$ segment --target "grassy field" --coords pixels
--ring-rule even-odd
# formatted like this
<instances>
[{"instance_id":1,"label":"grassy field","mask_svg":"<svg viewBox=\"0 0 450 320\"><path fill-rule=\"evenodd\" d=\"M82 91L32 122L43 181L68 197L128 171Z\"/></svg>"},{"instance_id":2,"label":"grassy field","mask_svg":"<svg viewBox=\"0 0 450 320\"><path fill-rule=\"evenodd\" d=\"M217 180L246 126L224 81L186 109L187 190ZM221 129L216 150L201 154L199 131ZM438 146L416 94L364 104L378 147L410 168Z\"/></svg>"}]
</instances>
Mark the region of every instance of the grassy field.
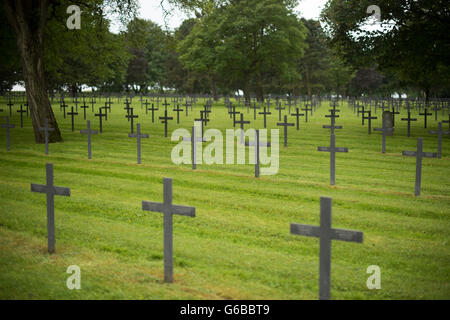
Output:
<instances>
[{"instance_id":1,"label":"grassy field","mask_svg":"<svg viewBox=\"0 0 450 320\"><path fill-rule=\"evenodd\" d=\"M424 151L436 152L438 138L427 131L438 128L433 116L425 130L422 118L412 125L412 137L406 137L406 123L397 118L395 136L387 138L387 154L381 154L381 134L368 135L367 128L346 105L340 105L341 115L337 123L345 128L336 132L336 146L349 148L349 153L336 154L336 187L329 187L329 153L317 152L317 146L329 146L329 131L321 128L330 121L323 116L328 112L330 102L324 102L307 124L301 117L300 131L290 126L288 148L283 147L283 133L280 129L280 168L278 174L255 179L253 165L200 165L194 172L189 165L177 166L171 162L171 150L178 142L170 142L170 134L177 127L189 128L199 115L200 105L187 117L182 115L180 125L170 121L168 138L164 138L164 127L158 120L153 124L136 99L133 103L144 133L150 133L150 139L142 139L142 165L136 164L136 139L128 139L129 125L124 116L123 101L113 104L102 135L93 136L93 159L88 161L86 136L78 133L86 127L80 108L75 131L71 132L70 118L64 120L57 104L53 105L65 142L50 145L50 154L46 157L44 145L35 145L30 119L26 119L24 129L19 128L19 114L14 110L10 152L6 152L4 128L0 133L0 299L318 299L319 239L290 235L290 222L319 225L319 196L333 197L333 227L364 231L363 244L333 241L331 294L333 299L450 299L450 138L443 137L443 158L423 160L422 195L414 198L415 158L402 156L402 150L416 150L417 137L424 137ZM174 216L174 284L163 283L163 214L142 211L141 200L162 201L162 177L173 177L173 203L196 207L196 218ZM48 161L54 164L55 185L71 188L71 197L55 197L56 233L56 255L47 254L46 199L44 195L30 192L30 183L45 184L45 165ZM233 126L222 103L214 104L208 128L227 129ZM70 290L66 288L67 268L70 264L81 267L81 290ZM381 269L381 290L368 290L366 268L377 264ZM272 110L268 128L275 128L279 112ZM88 116L94 129L98 128L98 121L89 110ZM379 110L373 127L381 127L381 114ZM263 127L262 115L250 127ZM245 120L253 120L253 112L244 110ZM2 101L1 124L8 109Z\"/></svg>"}]
</instances>

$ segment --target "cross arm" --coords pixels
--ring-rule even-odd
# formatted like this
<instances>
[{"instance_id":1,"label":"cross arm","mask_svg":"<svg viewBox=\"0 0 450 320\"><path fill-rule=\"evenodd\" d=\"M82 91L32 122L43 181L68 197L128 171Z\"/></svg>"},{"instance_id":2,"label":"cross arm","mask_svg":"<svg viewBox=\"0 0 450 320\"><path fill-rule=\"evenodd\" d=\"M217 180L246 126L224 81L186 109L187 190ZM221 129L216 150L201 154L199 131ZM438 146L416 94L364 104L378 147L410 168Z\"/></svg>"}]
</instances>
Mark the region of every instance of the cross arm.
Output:
<instances>
[{"instance_id":1,"label":"cross arm","mask_svg":"<svg viewBox=\"0 0 450 320\"><path fill-rule=\"evenodd\" d=\"M176 205L172 205L172 214L176 214L185 216L194 217L195 217L195 207L184 206Z\"/></svg>"},{"instance_id":2,"label":"cross arm","mask_svg":"<svg viewBox=\"0 0 450 320\"><path fill-rule=\"evenodd\" d=\"M402 155L405 156L415 156L413 157L417 156L417 152L413 151L402 151Z\"/></svg>"},{"instance_id":3,"label":"cross arm","mask_svg":"<svg viewBox=\"0 0 450 320\"><path fill-rule=\"evenodd\" d=\"M332 230L331 228L331 238L335 240L345 241L349 242L353 242L362 243L363 241L363 232L351 230L333 228Z\"/></svg>"},{"instance_id":4,"label":"cross arm","mask_svg":"<svg viewBox=\"0 0 450 320\"><path fill-rule=\"evenodd\" d=\"M290 228L290 232L291 234L307 236L312 237L320 237L320 227L316 226L312 226L303 224L291 223Z\"/></svg>"}]
</instances>

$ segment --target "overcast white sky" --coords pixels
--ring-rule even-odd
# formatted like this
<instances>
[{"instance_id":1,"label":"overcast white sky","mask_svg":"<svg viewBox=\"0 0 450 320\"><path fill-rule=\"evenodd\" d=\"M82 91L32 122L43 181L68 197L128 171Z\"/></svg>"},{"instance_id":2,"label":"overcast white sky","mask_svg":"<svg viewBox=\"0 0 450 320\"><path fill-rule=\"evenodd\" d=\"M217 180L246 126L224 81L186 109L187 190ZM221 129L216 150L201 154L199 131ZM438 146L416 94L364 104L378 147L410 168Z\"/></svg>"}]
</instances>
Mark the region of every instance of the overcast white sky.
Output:
<instances>
[{"instance_id":1,"label":"overcast white sky","mask_svg":"<svg viewBox=\"0 0 450 320\"><path fill-rule=\"evenodd\" d=\"M164 21L163 14L162 10L160 6L160 0L139 0L140 6L139 14L140 18L151 20L156 23L164 27ZM316 19L318 18L323 7L327 0L301 0L299 5L295 10L298 14L298 15L307 19ZM178 27L187 17L184 13L174 9L171 16L166 19L167 24L169 29L174 29Z\"/></svg>"}]
</instances>

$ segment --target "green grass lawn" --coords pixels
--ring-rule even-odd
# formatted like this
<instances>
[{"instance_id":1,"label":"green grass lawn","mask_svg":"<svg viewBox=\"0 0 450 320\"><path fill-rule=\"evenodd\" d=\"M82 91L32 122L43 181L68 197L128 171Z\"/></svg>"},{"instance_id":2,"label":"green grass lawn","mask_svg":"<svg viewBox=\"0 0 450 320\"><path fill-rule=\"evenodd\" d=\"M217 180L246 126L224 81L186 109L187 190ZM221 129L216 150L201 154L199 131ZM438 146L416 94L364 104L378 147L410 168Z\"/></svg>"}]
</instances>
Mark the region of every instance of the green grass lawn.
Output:
<instances>
[{"instance_id":1,"label":"green grass lawn","mask_svg":"<svg viewBox=\"0 0 450 320\"><path fill-rule=\"evenodd\" d=\"M168 138L164 138L164 128L158 119L153 125L137 99L133 103L143 132L151 134L149 139L142 139L142 165L136 164L136 139L128 139L129 124L125 118L123 101L113 104L102 135L93 136L93 160L87 160L87 137L78 133L87 127L80 108L75 132L71 132L70 118L64 120L57 104L53 105L65 142L50 145L50 155L46 157L44 145L35 144L30 119L26 119L24 129L19 128L19 115L14 110L10 152L6 152L4 128L0 133L0 299L318 299L319 239L290 235L290 222L319 225L320 196L333 197L333 227L364 231L363 244L333 241L331 293L333 299L450 299L450 138L443 137L443 158L423 160L422 195L414 198L415 158L402 156L402 150L416 150L417 137L424 137L424 151L437 152L437 137L427 132L438 127L433 116L424 130L422 117L412 125L412 137L406 137L406 124L397 115L395 135L387 138L387 154L381 154L381 133L367 134L367 128L346 105L340 105L341 113L337 123L345 128L336 131L336 146L349 148L349 153L336 154L336 187L329 187L329 153L317 151L317 146L329 146L329 131L321 128L330 121L324 117L330 106L326 101L307 124L301 117L300 132L290 126L288 148L283 148L283 131L280 129L280 168L277 175L254 178L254 165L199 165L194 172L189 165L176 165L171 162L171 150L178 142L170 142L170 134L177 127L190 128L199 115L200 103L186 119L183 112L180 125L170 121ZM174 216L174 284L163 283L163 214L142 211L141 200L162 202L162 177L173 178L173 203L196 207L196 218ZM45 165L48 161L54 164L55 186L71 187L71 197L55 197L56 254L47 254L46 199L44 195L30 192L30 183L45 184ZM208 127L225 131L232 123L222 102L214 105ZM70 290L66 288L67 268L70 264L81 267L81 290ZM381 269L381 290L368 290L366 268L377 264ZM244 111L245 119L252 121L251 128L263 128L262 116L253 122L253 111ZM277 128L278 112L272 108L268 128ZM98 121L89 110L88 116L94 129L98 129ZM381 127L381 111L378 112L373 127ZM2 101L1 124L8 109Z\"/></svg>"}]
</instances>

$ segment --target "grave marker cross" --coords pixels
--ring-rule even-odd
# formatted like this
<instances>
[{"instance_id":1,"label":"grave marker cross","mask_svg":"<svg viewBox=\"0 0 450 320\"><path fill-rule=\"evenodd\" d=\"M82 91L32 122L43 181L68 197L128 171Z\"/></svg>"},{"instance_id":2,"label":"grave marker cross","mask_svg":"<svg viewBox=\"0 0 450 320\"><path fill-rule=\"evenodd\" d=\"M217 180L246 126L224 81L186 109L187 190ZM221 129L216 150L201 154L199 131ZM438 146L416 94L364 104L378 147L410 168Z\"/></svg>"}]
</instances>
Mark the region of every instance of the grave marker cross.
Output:
<instances>
[{"instance_id":1,"label":"grave marker cross","mask_svg":"<svg viewBox=\"0 0 450 320\"><path fill-rule=\"evenodd\" d=\"M54 128L49 128L48 121L48 119L45 119L45 126L41 128L39 128L39 131L44 131L45 143L46 147L45 148L46 155L50 154L49 153L49 146L48 141L49 135L49 131L54 131Z\"/></svg>"},{"instance_id":2,"label":"grave marker cross","mask_svg":"<svg viewBox=\"0 0 450 320\"><path fill-rule=\"evenodd\" d=\"M363 114L363 120L368 120L368 133L371 134L372 120L374 120L378 118L376 117L371 116L371 112L370 110L365 112L369 114L368 115L366 118Z\"/></svg>"},{"instance_id":3,"label":"grave marker cross","mask_svg":"<svg viewBox=\"0 0 450 320\"><path fill-rule=\"evenodd\" d=\"M427 108L424 108L424 112L422 113L419 112L420 117L421 116L424 116L424 128L427 128L427 117L431 115L432 115L432 113L428 113L427 110Z\"/></svg>"},{"instance_id":4,"label":"grave marker cross","mask_svg":"<svg viewBox=\"0 0 450 320\"><path fill-rule=\"evenodd\" d=\"M15 126L9 123L9 117L6 117L5 119L6 123L4 124L0 124L0 128L1 127L6 129L6 141L7 151L10 151L10 130L11 128L15 128Z\"/></svg>"},{"instance_id":5,"label":"grave marker cross","mask_svg":"<svg viewBox=\"0 0 450 320\"><path fill-rule=\"evenodd\" d=\"M128 134L128 137L131 138L137 138L137 163L140 164L141 164L141 139L144 138L149 138L149 135L147 134L142 134L140 130L140 125L138 122L137 126L137 130L136 134L131 134L133 133Z\"/></svg>"},{"instance_id":6,"label":"grave marker cross","mask_svg":"<svg viewBox=\"0 0 450 320\"><path fill-rule=\"evenodd\" d=\"M429 131L430 134L434 134L438 135L438 148L437 157L440 158L442 157L442 135L450 135L450 131L443 131L442 126L442 122L439 122L437 131Z\"/></svg>"},{"instance_id":7,"label":"grave marker cross","mask_svg":"<svg viewBox=\"0 0 450 320\"><path fill-rule=\"evenodd\" d=\"M101 134L102 132L102 125L103 121L102 120L104 116L105 118L105 114L102 113L102 108L99 108L99 113L95 114L94 115L94 116L99 117L99 130Z\"/></svg>"},{"instance_id":8,"label":"grave marker cross","mask_svg":"<svg viewBox=\"0 0 450 320\"><path fill-rule=\"evenodd\" d=\"M168 125L168 120L173 120L173 117L168 117L167 114L167 108L165 111L165 116L163 117L159 117L160 121L161 119L163 124L164 122L165 128L165 137L167 137Z\"/></svg>"},{"instance_id":9,"label":"grave marker cross","mask_svg":"<svg viewBox=\"0 0 450 320\"><path fill-rule=\"evenodd\" d=\"M300 116L304 116L306 114L300 113L299 112L299 108L295 108L296 110L297 111L290 116L295 116L296 118L296 129L299 130L299 118Z\"/></svg>"},{"instance_id":10,"label":"grave marker cross","mask_svg":"<svg viewBox=\"0 0 450 320\"><path fill-rule=\"evenodd\" d=\"M199 121L196 121L196 123L200 123L200 129L201 131L198 138L196 130L197 126L195 124L192 128L192 136L190 137L183 137L183 141L190 141L191 143L191 152L192 168L194 171L197 167L197 143L207 142L206 141L203 137L203 122Z\"/></svg>"},{"instance_id":11,"label":"grave marker cross","mask_svg":"<svg viewBox=\"0 0 450 320\"><path fill-rule=\"evenodd\" d=\"M195 207L181 206L172 204L172 179L168 178L164 178L163 183L163 196L164 200L163 203L152 202L146 201L142 201L142 208L144 211L157 212L163 213L164 217L164 281L167 283L173 283L173 214L191 217L195 217Z\"/></svg>"},{"instance_id":12,"label":"grave marker cross","mask_svg":"<svg viewBox=\"0 0 450 320\"><path fill-rule=\"evenodd\" d=\"M24 113L28 112L22 108L24 107L21 104L20 106L20 110L17 110L18 113L20 113L20 125L22 129L23 127L23 113Z\"/></svg>"},{"instance_id":13,"label":"grave marker cross","mask_svg":"<svg viewBox=\"0 0 450 320\"><path fill-rule=\"evenodd\" d=\"M382 153L384 154L386 151L386 137L388 133L392 133L394 130L394 128L388 128L384 126L381 128L374 128L374 131L377 131L382 132Z\"/></svg>"},{"instance_id":14,"label":"grave marker cross","mask_svg":"<svg viewBox=\"0 0 450 320\"><path fill-rule=\"evenodd\" d=\"M264 111L263 112L259 112L259 114L262 114L264 118L264 128L266 128L266 117L267 115L271 115L271 112L267 111L266 112L266 107L264 107ZM235 121L235 119L232 120ZM269 105L269 102L268 103Z\"/></svg>"},{"instance_id":15,"label":"grave marker cross","mask_svg":"<svg viewBox=\"0 0 450 320\"><path fill-rule=\"evenodd\" d=\"M184 110L180 108L179 105L180 104L177 104L177 108L174 108L173 111L175 111L177 114L177 124L179 124L179 113L183 111Z\"/></svg>"},{"instance_id":16,"label":"grave marker cross","mask_svg":"<svg viewBox=\"0 0 450 320\"><path fill-rule=\"evenodd\" d=\"M318 147L318 151L329 152L330 152L330 185L334 186L335 184L335 153L338 152L342 152L346 153L348 152L348 148L344 147L336 147L335 137L335 133L331 133L330 138L330 147Z\"/></svg>"},{"instance_id":17,"label":"grave marker cross","mask_svg":"<svg viewBox=\"0 0 450 320\"><path fill-rule=\"evenodd\" d=\"M48 242L48 253L55 253L55 233L54 210L54 195L66 196L70 196L70 189L68 188L54 186L53 164L47 162L46 167L46 185L31 184L31 192L45 193L47 197L47 220Z\"/></svg>"},{"instance_id":18,"label":"grave marker cross","mask_svg":"<svg viewBox=\"0 0 450 320\"><path fill-rule=\"evenodd\" d=\"M434 153L423 152L423 140L422 138L418 138L417 143L417 151L404 151L402 152L403 156L415 156L416 158L416 170L415 191L415 196L419 196L420 195L421 187L421 178L422 164L422 160L424 157L429 158L436 158L438 154Z\"/></svg>"},{"instance_id":19,"label":"grave marker cross","mask_svg":"<svg viewBox=\"0 0 450 320\"><path fill-rule=\"evenodd\" d=\"M74 112L74 108L72 106L71 108L71 112L67 113L67 115L71 116L71 120L72 132L74 131L74 116L79 114L77 113L79 112Z\"/></svg>"},{"instance_id":20,"label":"grave marker cross","mask_svg":"<svg viewBox=\"0 0 450 320\"><path fill-rule=\"evenodd\" d=\"M130 108L130 113L124 117L128 118L128 120L131 120L131 135L134 131L134 119L139 117L138 115L134 115L134 109L132 108Z\"/></svg>"},{"instance_id":21,"label":"grave marker cross","mask_svg":"<svg viewBox=\"0 0 450 320\"><path fill-rule=\"evenodd\" d=\"M363 243L363 232L343 229L332 228L332 198L322 197L320 199L320 226L314 226L302 224L291 223L290 228L290 234L312 237L317 237L320 239L319 268L319 300L329 300L331 297L330 293L331 279L331 256L332 240L337 240L350 242Z\"/></svg>"},{"instance_id":22,"label":"grave marker cross","mask_svg":"<svg viewBox=\"0 0 450 320\"><path fill-rule=\"evenodd\" d=\"M305 122L308 122L308 111L311 111L311 117L312 115L312 108L308 108L308 104L307 104L304 106L306 107L300 110L305 111Z\"/></svg>"},{"instance_id":23,"label":"grave marker cross","mask_svg":"<svg viewBox=\"0 0 450 320\"><path fill-rule=\"evenodd\" d=\"M252 142L245 142L245 145L255 147L255 177L259 179L260 171L260 147L270 147L270 142L260 142L260 139L259 130L255 130L255 140Z\"/></svg>"},{"instance_id":24,"label":"grave marker cross","mask_svg":"<svg viewBox=\"0 0 450 320\"><path fill-rule=\"evenodd\" d=\"M284 128L284 147L287 147L287 127L289 126L293 126L296 124L292 123L288 123L287 120L287 115L285 115L284 118L284 122L278 123L277 122L277 126L283 126Z\"/></svg>"},{"instance_id":25,"label":"grave marker cross","mask_svg":"<svg viewBox=\"0 0 450 320\"><path fill-rule=\"evenodd\" d=\"M80 134L87 134L88 138L88 159L90 159L92 158L91 147L91 135L94 134L98 134L98 131L96 130L91 130L90 125L90 120L87 120L87 128L86 130L82 130L81 129Z\"/></svg>"},{"instance_id":26,"label":"grave marker cross","mask_svg":"<svg viewBox=\"0 0 450 320\"><path fill-rule=\"evenodd\" d=\"M407 136L410 137L410 133L411 121L417 121L417 119L415 118L411 118L411 113L412 112L408 111L408 117L406 118L401 118L402 121L406 121L408 122L407 127Z\"/></svg>"}]
</instances>

